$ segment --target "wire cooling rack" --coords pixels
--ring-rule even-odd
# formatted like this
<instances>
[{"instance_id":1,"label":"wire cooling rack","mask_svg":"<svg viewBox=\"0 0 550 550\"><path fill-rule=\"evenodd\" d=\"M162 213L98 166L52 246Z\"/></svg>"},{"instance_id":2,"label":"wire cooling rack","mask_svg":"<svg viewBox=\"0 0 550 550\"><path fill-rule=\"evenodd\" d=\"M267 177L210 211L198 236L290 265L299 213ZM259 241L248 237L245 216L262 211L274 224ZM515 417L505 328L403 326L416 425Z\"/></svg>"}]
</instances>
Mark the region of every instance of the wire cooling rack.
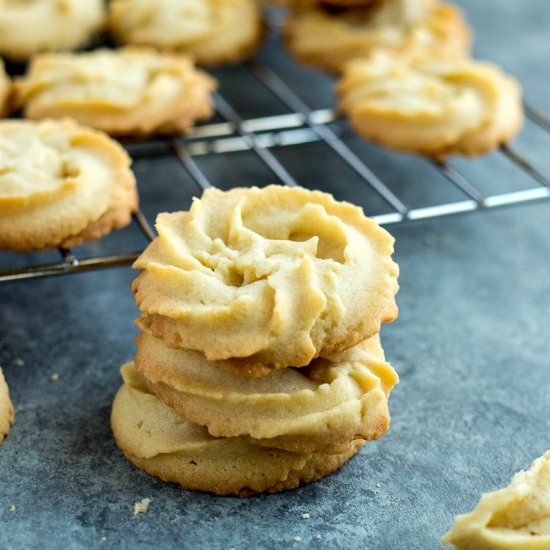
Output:
<instances>
[{"instance_id":1,"label":"wire cooling rack","mask_svg":"<svg viewBox=\"0 0 550 550\"><path fill-rule=\"evenodd\" d=\"M134 160L153 158L162 155L174 155L195 185L197 194L213 185L196 160L198 157L248 151L260 159L278 182L290 186L298 185L291 172L273 151L318 142L324 143L336 157L352 170L365 190L377 196L387 206L382 213L372 215L381 225L388 225L550 199L550 179L528 159L508 145L500 148L499 153L520 168L529 181L528 185L516 190L491 194L484 193L479 185L451 163L423 159L440 172L447 184L460 192L461 199L412 208L368 165L366 160L349 146L343 136L349 129L332 109L311 109L277 72L264 63L255 62L247 65L253 76L288 108L288 113L256 118L244 118L219 92L215 96L216 109L221 122L199 126L186 135L159 141L152 141L126 144ZM127 265L135 260L142 250L124 250L108 255L85 255L81 257L71 250L59 248L59 260L46 263L0 269L0 282L71 273ZM151 222L140 209L133 217L133 221L145 237L143 247L156 236ZM534 108L526 105L525 112L529 119L546 132L550 132L550 119Z\"/></svg>"}]
</instances>

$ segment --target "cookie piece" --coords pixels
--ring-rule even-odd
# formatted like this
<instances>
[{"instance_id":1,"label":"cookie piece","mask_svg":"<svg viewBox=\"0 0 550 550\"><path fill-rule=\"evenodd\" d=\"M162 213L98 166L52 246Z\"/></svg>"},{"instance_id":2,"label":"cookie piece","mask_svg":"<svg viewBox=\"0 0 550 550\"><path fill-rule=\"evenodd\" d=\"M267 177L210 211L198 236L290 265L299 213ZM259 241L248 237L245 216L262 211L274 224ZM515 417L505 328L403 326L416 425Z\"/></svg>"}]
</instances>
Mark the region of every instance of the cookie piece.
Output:
<instances>
[{"instance_id":1,"label":"cookie piece","mask_svg":"<svg viewBox=\"0 0 550 550\"><path fill-rule=\"evenodd\" d=\"M258 47L262 34L262 27L259 6L254 0L113 0L109 7L109 23L111 31L120 43L150 46L163 50L174 50L192 55L198 64L207 66L236 63L250 56Z\"/></svg>"},{"instance_id":2,"label":"cookie piece","mask_svg":"<svg viewBox=\"0 0 550 550\"><path fill-rule=\"evenodd\" d=\"M130 159L122 147L103 133L81 126L68 120L38 122L9 120L0 122L0 248L21 251L39 250L57 246L70 247L91 239L96 239L114 229L125 226L130 222L131 214L137 207L137 195L134 175L129 168Z\"/></svg>"},{"instance_id":3,"label":"cookie piece","mask_svg":"<svg viewBox=\"0 0 550 550\"><path fill-rule=\"evenodd\" d=\"M503 489L483 495L475 510L467 514L458 516L452 528L442 539L443 544L452 544L458 550L476 549L495 550L515 549L536 550L547 550L550 546L550 450L536 460L528 471L521 471L514 475L510 485Z\"/></svg>"},{"instance_id":4,"label":"cookie piece","mask_svg":"<svg viewBox=\"0 0 550 550\"><path fill-rule=\"evenodd\" d=\"M350 458L364 443L360 440L352 442L347 451L339 455L303 454L262 447L237 438L215 438L209 435L205 428L186 422L148 390L145 379L137 373L132 363L127 363L121 370L124 382L114 399L111 418L113 432L117 443L128 459L138 467L166 481L178 483L187 489L212 492L221 495L234 494L245 496L264 492L275 493L314 481L334 471Z\"/></svg>"},{"instance_id":5,"label":"cookie piece","mask_svg":"<svg viewBox=\"0 0 550 550\"><path fill-rule=\"evenodd\" d=\"M471 34L460 12L455 6L431 0L385 0L363 7L352 7L348 9L328 9L323 3L316 6L294 8L287 20L283 30L287 46L298 59L311 66L335 72L341 72L345 63L352 59L367 56L377 49L391 50L400 53L418 51L437 51L439 55L462 56L468 54L471 44Z\"/></svg>"},{"instance_id":6,"label":"cookie piece","mask_svg":"<svg viewBox=\"0 0 550 550\"><path fill-rule=\"evenodd\" d=\"M146 331L137 337L138 350L135 359L136 368L145 376L155 394L185 420L206 427L213 437L246 437L253 443L300 453L317 452L335 454L346 452L352 439L374 440L382 436L388 430L390 421L387 399L398 378L392 367L386 361L377 335L329 359L316 359L307 368L278 370L263 378L252 378L232 373L206 360L203 354L182 349L171 348Z\"/></svg>"},{"instance_id":7,"label":"cookie piece","mask_svg":"<svg viewBox=\"0 0 550 550\"><path fill-rule=\"evenodd\" d=\"M105 13L103 0L28 0L22 1L0 0L0 55L18 61L25 61L35 54L45 51L74 49L84 45L89 42L94 33L100 29L104 21Z\"/></svg>"},{"instance_id":8,"label":"cookie piece","mask_svg":"<svg viewBox=\"0 0 550 550\"><path fill-rule=\"evenodd\" d=\"M517 82L492 64L468 59L441 59L430 56L399 56L377 51L371 58L349 62L337 89L342 111L348 116L353 127L360 136L398 150L442 157L452 154L471 156L481 155L512 139L521 128L523 120L520 88Z\"/></svg>"},{"instance_id":9,"label":"cookie piece","mask_svg":"<svg viewBox=\"0 0 550 550\"><path fill-rule=\"evenodd\" d=\"M44 54L33 58L26 77L16 81L15 90L16 101L19 107L24 107L25 117L32 119L72 117L79 122L118 136L145 136L153 134L170 134L184 131L191 127L195 120L207 118L214 114L210 93L215 87L215 81L203 72L195 70L193 63L187 56L179 55L161 54L149 49L128 48L120 50L104 50L75 54Z\"/></svg>"},{"instance_id":10,"label":"cookie piece","mask_svg":"<svg viewBox=\"0 0 550 550\"><path fill-rule=\"evenodd\" d=\"M392 321L397 315L396 302L398 266L391 260L394 239L373 220L365 217L361 208L335 200L330 194L298 188L271 185L264 188L238 188L225 192L213 188L206 191L200 200L195 200L189 212L163 213L158 216L156 225L159 236L134 263L134 268L144 270L132 284L141 313L140 324L170 345L200 351L211 361L223 361L251 375L266 375L271 368L301 367L308 365L315 357L337 353L379 332L381 322Z\"/></svg>"},{"instance_id":11,"label":"cookie piece","mask_svg":"<svg viewBox=\"0 0 550 550\"><path fill-rule=\"evenodd\" d=\"M0 117L3 117L7 115L9 110L8 107L8 103L10 99L12 89L12 85L10 80L5 71L5 66L3 61L0 57Z\"/></svg>"},{"instance_id":12,"label":"cookie piece","mask_svg":"<svg viewBox=\"0 0 550 550\"><path fill-rule=\"evenodd\" d=\"M0 444L1 444L10 431L11 426L14 422L14 408L10 399L8 387L1 368L0 369Z\"/></svg>"}]
</instances>

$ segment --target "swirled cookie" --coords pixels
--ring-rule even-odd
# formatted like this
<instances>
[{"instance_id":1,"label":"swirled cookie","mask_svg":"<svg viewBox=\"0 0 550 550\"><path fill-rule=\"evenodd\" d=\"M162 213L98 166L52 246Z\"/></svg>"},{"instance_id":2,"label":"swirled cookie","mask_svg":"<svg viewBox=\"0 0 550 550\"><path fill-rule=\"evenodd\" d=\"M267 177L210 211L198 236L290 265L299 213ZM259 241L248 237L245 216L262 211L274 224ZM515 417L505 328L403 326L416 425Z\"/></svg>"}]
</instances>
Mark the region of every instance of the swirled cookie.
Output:
<instances>
[{"instance_id":1,"label":"swirled cookie","mask_svg":"<svg viewBox=\"0 0 550 550\"><path fill-rule=\"evenodd\" d=\"M346 452L336 455L295 453L262 447L237 438L215 438L209 435L205 428L186 422L148 390L145 379L138 374L131 362L122 368L124 383L115 397L111 418L112 428L117 444L128 459L138 467L164 480L178 483L187 489L213 492L220 495L233 494L244 496L265 492L274 493L314 481L334 471L355 454L364 442L360 440L352 442Z\"/></svg>"},{"instance_id":2,"label":"swirled cookie","mask_svg":"<svg viewBox=\"0 0 550 550\"><path fill-rule=\"evenodd\" d=\"M239 188L226 192L211 188L185 212L158 215L156 227L160 235L135 262L134 267L143 270L133 283L137 304L142 313L139 323L170 345L200 351L211 361L221 361L251 375L266 375L271 368L301 367L309 364L313 358L337 353L379 332L381 322L391 321L397 316L396 295L398 267L391 259L394 239L372 220L365 217L361 209L348 203L338 202L330 195L316 191L272 185L265 188Z\"/></svg>"},{"instance_id":3,"label":"swirled cookie","mask_svg":"<svg viewBox=\"0 0 550 550\"><path fill-rule=\"evenodd\" d=\"M262 35L262 27L258 4L253 0L113 0L109 7L109 21L111 30L120 43L150 46L163 50L173 50L191 54L200 65L216 65L228 63L235 63L250 56L258 46Z\"/></svg>"},{"instance_id":4,"label":"swirled cookie","mask_svg":"<svg viewBox=\"0 0 550 550\"><path fill-rule=\"evenodd\" d=\"M438 59L431 56L398 56L383 52L378 52L369 58L350 62L337 88L342 111L349 116L352 126L363 137L395 149L441 157L452 154L461 154L469 156L481 155L512 139L521 128L523 119L520 88L516 81L491 64L467 59Z\"/></svg>"},{"instance_id":5,"label":"swirled cookie","mask_svg":"<svg viewBox=\"0 0 550 550\"><path fill-rule=\"evenodd\" d=\"M258 444L300 453L317 452L339 454L349 449L350 440L357 439L372 440L381 437L388 429L390 420L387 403L388 395L398 379L394 370L384 359L384 355L377 335L331 358L314 360L307 368L278 370L263 378L252 378L235 374L207 361L203 354L182 349L171 348L147 332L143 332L137 337L138 349L135 359L136 367L147 379L156 395L187 421L206 426L212 437L245 437Z\"/></svg>"},{"instance_id":6,"label":"swirled cookie","mask_svg":"<svg viewBox=\"0 0 550 550\"><path fill-rule=\"evenodd\" d=\"M507 488L483 495L474 511L457 517L454 526L442 539L443 544L452 544L458 550L478 549L491 550L548 550L550 546L550 451L547 451L544 455L536 460L528 471L521 471L514 475L511 483Z\"/></svg>"},{"instance_id":7,"label":"swirled cookie","mask_svg":"<svg viewBox=\"0 0 550 550\"><path fill-rule=\"evenodd\" d=\"M14 421L14 409L9 394L9 390L1 368L0 369L0 445L6 436L7 436Z\"/></svg>"},{"instance_id":8,"label":"swirled cookie","mask_svg":"<svg viewBox=\"0 0 550 550\"><path fill-rule=\"evenodd\" d=\"M121 146L104 134L78 125L70 120L36 122L11 120L0 122L0 249L7 248L20 251L38 250L58 246L70 247L87 240L98 238L111 230L129 224L131 212L137 208L135 179L129 167L130 159Z\"/></svg>"},{"instance_id":9,"label":"swirled cookie","mask_svg":"<svg viewBox=\"0 0 550 550\"><path fill-rule=\"evenodd\" d=\"M322 4L316 6L295 8L287 20L284 29L286 44L294 55L304 63L331 71L340 72L346 62L352 59L367 56L376 49L392 50L400 53L418 51L437 51L439 55L462 56L469 52L471 40L470 32L457 7L432 0L379 0L371 5L333 10Z\"/></svg>"},{"instance_id":10,"label":"swirled cookie","mask_svg":"<svg viewBox=\"0 0 550 550\"><path fill-rule=\"evenodd\" d=\"M161 54L153 50L128 48L121 50L101 50L77 54L43 54L33 59L26 77L18 80L15 87L16 102L24 108L25 116L32 119L72 117L79 122L115 135L141 135L174 133L188 129L196 119L212 116L213 108L210 93L215 88L215 81L204 73L196 70L188 56Z\"/></svg>"},{"instance_id":11,"label":"swirled cookie","mask_svg":"<svg viewBox=\"0 0 550 550\"><path fill-rule=\"evenodd\" d=\"M0 59L0 117L6 116L8 113L8 102L10 98L11 94L12 87L11 82L6 73L4 63L2 59Z\"/></svg>"},{"instance_id":12,"label":"swirled cookie","mask_svg":"<svg viewBox=\"0 0 550 550\"><path fill-rule=\"evenodd\" d=\"M102 26L104 18L104 0L27 0L23 1L5 0L0 0L0 55L19 61L25 61L33 55L44 51L74 49L86 44L97 30Z\"/></svg>"}]
</instances>

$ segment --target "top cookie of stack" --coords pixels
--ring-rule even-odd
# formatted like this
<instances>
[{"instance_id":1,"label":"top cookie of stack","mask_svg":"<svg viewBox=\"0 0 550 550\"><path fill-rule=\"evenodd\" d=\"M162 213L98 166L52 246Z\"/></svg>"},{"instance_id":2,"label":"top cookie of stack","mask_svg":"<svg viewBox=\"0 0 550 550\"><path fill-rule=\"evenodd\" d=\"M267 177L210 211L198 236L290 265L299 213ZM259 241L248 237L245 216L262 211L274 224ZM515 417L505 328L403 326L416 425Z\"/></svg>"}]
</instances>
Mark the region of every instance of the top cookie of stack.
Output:
<instances>
[{"instance_id":1,"label":"top cookie of stack","mask_svg":"<svg viewBox=\"0 0 550 550\"><path fill-rule=\"evenodd\" d=\"M361 209L348 203L338 203L329 194L297 188L292 189L273 185L262 189L233 189L227 193L211 188L185 212L160 215L157 220L158 237L133 265L142 271L132 286L142 314L137 324L170 345L203 352L207 359L252 375L264 375L275 369L307 366L314 358L340 352L379 332L381 322L392 321L397 315L396 299L398 267L391 259L394 239L373 221L365 217Z\"/></svg>"}]
</instances>

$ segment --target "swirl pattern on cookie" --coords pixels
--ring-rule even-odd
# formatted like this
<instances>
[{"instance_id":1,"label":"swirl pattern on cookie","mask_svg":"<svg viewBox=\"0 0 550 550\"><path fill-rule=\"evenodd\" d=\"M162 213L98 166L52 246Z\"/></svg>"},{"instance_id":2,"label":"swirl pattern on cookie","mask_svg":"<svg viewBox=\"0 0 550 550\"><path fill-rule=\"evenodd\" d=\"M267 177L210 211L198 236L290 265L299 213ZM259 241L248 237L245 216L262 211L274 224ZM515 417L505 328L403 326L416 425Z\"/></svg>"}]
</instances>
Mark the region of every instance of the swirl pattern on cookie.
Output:
<instances>
[{"instance_id":1,"label":"swirl pattern on cookie","mask_svg":"<svg viewBox=\"0 0 550 550\"><path fill-rule=\"evenodd\" d=\"M536 460L528 471L521 471L515 474L509 486L503 489L483 495L477 507L470 513L458 516L452 528L443 538L443 544L452 544L458 550L481 548L489 550L523 549L528 550L545 550L550 548L550 450Z\"/></svg>"},{"instance_id":2,"label":"swirl pattern on cookie","mask_svg":"<svg viewBox=\"0 0 550 550\"><path fill-rule=\"evenodd\" d=\"M258 46L262 35L262 28L259 7L254 0L113 0L109 8L109 22L111 30L120 43L149 46L164 50L180 51L192 55L199 65L214 65L237 62L250 56Z\"/></svg>"},{"instance_id":3,"label":"swirl pattern on cookie","mask_svg":"<svg viewBox=\"0 0 550 550\"><path fill-rule=\"evenodd\" d=\"M10 431L11 426L14 422L14 408L10 399L9 390L2 370L0 367L0 444L1 444Z\"/></svg>"},{"instance_id":4,"label":"swirl pattern on cookie","mask_svg":"<svg viewBox=\"0 0 550 550\"><path fill-rule=\"evenodd\" d=\"M116 442L128 459L138 467L166 481L178 483L187 489L213 492L220 495L234 494L245 496L265 492L274 493L314 481L331 473L353 456L364 442L360 440L352 442L346 451L338 455L326 455L318 453L297 453L262 447L238 438L215 438L209 435L205 428L186 422L150 391L145 380L135 369L131 362L122 367L124 383L115 397L112 410L111 423Z\"/></svg>"},{"instance_id":5,"label":"swirl pattern on cookie","mask_svg":"<svg viewBox=\"0 0 550 550\"><path fill-rule=\"evenodd\" d=\"M136 368L146 377L156 395L187 421L206 426L211 435L219 437L246 437L261 445L297 452L317 452L337 454L347 451L351 439L373 440L381 437L389 428L388 395L398 379L396 373L386 361L377 335L331 358L314 360L306 369L280 369L262 378L251 378L236 374L207 361L202 354L183 349L171 348L147 332L143 332L137 337L138 349L135 359Z\"/></svg>"},{"instance_id":6,"label":"swirl pattern on cookie","mask_svg":"<svg viewBox=\"0 0 550 550\"><path fill-rule=\"evenodd\" d=\"M516 81L491 64L467 59L439 59L432 56L398 56L383 52L378 52L369 58L350 62L337 88L341 109L350 119L352 125L359 135L397 150L421 153L437 157L453 154L472 156L483 154L512 139L521 128L523 120L520 88Z\"/></svg>"},{"instance_id":7,"label":"swirl pattern on cookie","mask_svg":"<svg viewBox=\"0 0 550 550\"><path fill-rule=\"evenodd\" d=\"M212 116L213 108L210 93L215 88L215 81L204 73L195 69L191 60L183 55L160 54L148 49L127 48L122 50L98 50L90 53L70 54L44 54L33 59L26 77L16 81L16 102L24 108L25 116L32 119L71 117L81 123L107 132L113 135L135 135L166 134L183 131L191 127L195 120Z\"/></svg>"},{"instance_id":8,"label":"swirl pattern on cookie","mask_svg":"<svg viewBox=\"0 0 550 550\"><path fill-rule=\"evenodd\" d=\"M348 203L338 202L330 195L316 191L272 185L265 188L237 188L227 192L209 188L200 200L195 200L190 211L159 215L156 226L159 236L135 262L134 267L143 270L132 285L142 314L139 323L170 345L200 351L211 361L220 361L251 375L266 375L271 368L302 367L318 356L339 352L378 332L381 323L395 319L398 266L391 260L394 239L372 220L365 217L361 209Z\"/></svg>"},{"instance_id":9,"label":"swirl pattern on cookie","mask_svg":"<svg viewBox=\"0 0 550 550\"><path fill-rule=\"evenodd\" d=\"M295 8L285 23L284 32L289 49L300 60L307 64L339 73L350 59L365 57L378 48L397 52L436 51L441 55L445 54L453 57L466 55L470 50L471 34L460 12L455 6L431 0L378 0L371 5L357 7L330 9L325 5Z\"/></svg>"},{"instance_id":10,"label":"swirl pattern on cookie","mask_svg":"<svg viewBox=\"0 0 550 550\"><path fill-rule=\"evenodd\" d=\"M135 179L129 167L130 159L121 146L103 133L80 126L68 120L35 122L8 120L0 122L0 249L7 248L20 251L38 250L58 246L73 246L86 240L98 238L112 229L122 227L130 222L131 213L137 206Z\"/></svg>"},{"instance_id":11,"label":"swirl pattern on cookie","mask_svg":"<svg viewBox=\"0 0 550 550\"><path fill-rule=\"evenodd\" d=\"M103 0L28 0L22 1L0 0L0 55L19 61L24 61L37 53L45 51L75 49L86 44L97 30L102 26L105 14Z\"/></svg>"}]
</instances>

